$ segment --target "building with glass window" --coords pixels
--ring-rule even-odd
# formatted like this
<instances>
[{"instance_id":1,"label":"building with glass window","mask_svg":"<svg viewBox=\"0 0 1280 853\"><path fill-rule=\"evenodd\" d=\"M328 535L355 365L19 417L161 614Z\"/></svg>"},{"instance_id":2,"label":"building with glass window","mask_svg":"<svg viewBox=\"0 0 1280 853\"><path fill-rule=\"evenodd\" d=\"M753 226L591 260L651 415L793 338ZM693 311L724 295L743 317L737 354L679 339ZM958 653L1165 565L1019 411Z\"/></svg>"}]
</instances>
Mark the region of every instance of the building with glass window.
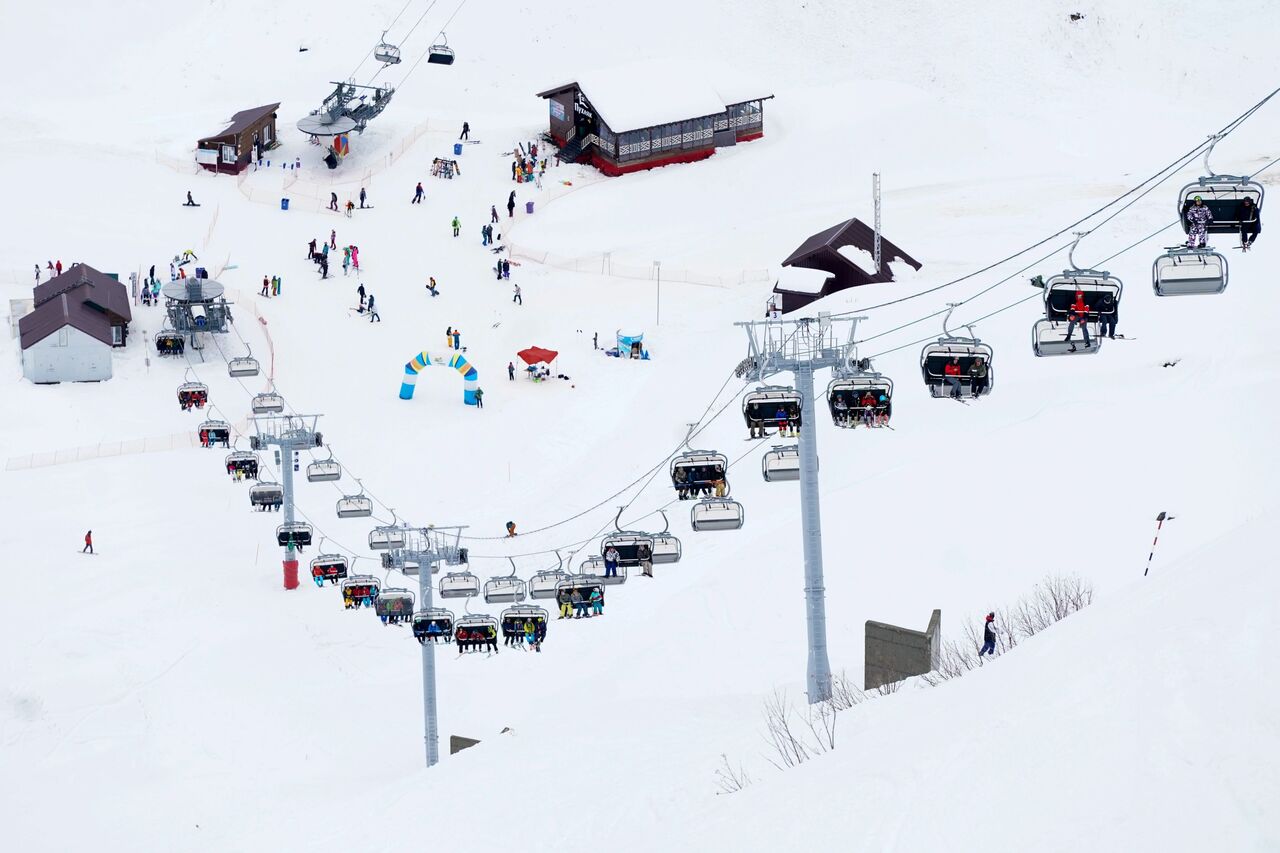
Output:
<instances>
[{"instance_id":1,"label":"building with glass window","mask_svg":"<svg viewBox=\"0 0 1280 853\"><path fill-rule=\"evenodd\" d=\"M756 139L764 134L764 102L774 97L757 87L735 83L715 85L700 73L682 71L665 63L647 63L642 66L622 67L580 75L575 79L537 93L549 104L550 135L560 150L558 156L562 162L588 162L609 176L677 163L690 162L710 157L716 149Z\"/></svg>"}]
</instances>

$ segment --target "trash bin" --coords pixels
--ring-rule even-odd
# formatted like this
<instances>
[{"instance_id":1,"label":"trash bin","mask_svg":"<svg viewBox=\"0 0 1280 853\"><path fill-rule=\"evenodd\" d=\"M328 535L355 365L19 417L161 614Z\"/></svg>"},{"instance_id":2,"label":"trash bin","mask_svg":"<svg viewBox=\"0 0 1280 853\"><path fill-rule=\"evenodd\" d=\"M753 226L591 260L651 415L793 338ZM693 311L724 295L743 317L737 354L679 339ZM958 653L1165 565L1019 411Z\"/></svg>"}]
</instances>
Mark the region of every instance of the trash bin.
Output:
<instances>
[{"instance_id":1,"label":"trash bin","mask_svg":"<svg viewBox=\"0 0 1280 853\"><path fill-rule=\"evenodd\" d=\"M455 143L453 147L454 155L459 157L463 151L463 143Z\"/></svg>"},{"instance_id":2,"label":"trash bin","mask_svg":"<svg viewBox=\"0 0 1280 853\"><path fill-rule=\"evenodd\" d=\"M527 201L525 206L527 214L532 214L534 211L534 201L530 200L531 201Z\"/></svg>"},{"instance_id":3,"label":"trash bin","mask_svg":"<svg viewBox=\"0 0 1280 853\"><path fill-rule=\"evenodd\" d=\"M281 210L287 211L289 208L289 198L282 198L280 205Z\"/></svg>"}]
</instances>

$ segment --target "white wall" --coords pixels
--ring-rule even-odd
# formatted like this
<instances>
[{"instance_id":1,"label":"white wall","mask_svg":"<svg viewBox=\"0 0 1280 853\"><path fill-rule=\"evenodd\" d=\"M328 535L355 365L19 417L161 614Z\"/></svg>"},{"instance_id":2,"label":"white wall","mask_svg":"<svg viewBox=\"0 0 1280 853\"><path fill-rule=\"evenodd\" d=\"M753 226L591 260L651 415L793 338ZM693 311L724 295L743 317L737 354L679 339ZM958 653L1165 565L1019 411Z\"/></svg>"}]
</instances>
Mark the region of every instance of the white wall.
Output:
<instances>
[{"instance_id":1,"label":"white wall","mask_svg":"<svg viewBox=\"0 0 1280 853\"><path fill-rule=\"evenodd\" d=\"M110 379L112 375L111 347L72 326L65 326L23 352L22 356L24 377L32 382L45 383L72 381L100 381Z\"/></svg>"}]
</instances>

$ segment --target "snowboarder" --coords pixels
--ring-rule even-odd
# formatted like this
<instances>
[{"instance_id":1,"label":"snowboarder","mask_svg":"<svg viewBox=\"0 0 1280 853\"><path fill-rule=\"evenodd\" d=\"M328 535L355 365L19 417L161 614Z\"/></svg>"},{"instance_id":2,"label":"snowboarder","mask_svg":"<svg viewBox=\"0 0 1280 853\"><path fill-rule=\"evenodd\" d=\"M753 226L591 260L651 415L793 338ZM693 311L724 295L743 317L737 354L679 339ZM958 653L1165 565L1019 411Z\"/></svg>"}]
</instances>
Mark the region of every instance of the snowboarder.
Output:
<instances>
[{"instance_id":1,"label":"snowboarder","mask_svg":"<svg viewBox=\"0 0 1280 853\"><path fill-rule=\"evenodd\" d=\"M513 303L522 305L522 294L520 286L518 284L514 284L514 288Z\"/></svg>"},{"instance_id":2,"label":"snowboarder","mask_svg":"<svg viewBox=\"0 0 1280 853\"><path fill-rule=\"evenodd\" d=\"M414 196L410 204L420 204L424 196L424 189L422 183L419 181L416 186Z\"/></svg>"},{"instance_id":3,"label":"snowboarder","mask_svg":"<svg viewBox=\"0 0 1280 853\"><path fill-rule=\"evenodd\" d=\"M264 296L269 297L269 293L270 283L268 276L264 276L261 293L260 295Z\"/></svg>"},{"instance_id":4,"label":"snowboarder","mask_svg":"<svg viewBox=\"0 0 1280 853\"><path fill-rule=\"evenodd\" d=\"M499 217L495 205L491 205L491 223L495 224L499 222Z\"/></svg>"},{"instance_id":5,"label":"snowboarder","mask_svg":"<svg viewBox=\"0 0 1280 853\"><path fill-rule=\"evenodd\" d=\"M368 305L367 309L369 316L369 322L371 323L376 321L380 323L380 317L377 313L375 307L375 300L374 296L371 292L368 296Z\"/></svg>"},{"instance_id":6,"label":"snowboarder","mask_svg":"<svg viewBox=\"0 0 1280 853\"><path fill-rule=\"evenodd\" d=\"M1213 222L1212 212L1203 202L1202 196L1196 195L1189 206L1184 207L1184 219L1188 226L1188 239L1186 244L1188 248L1205 248L1207 244L1207 238L1208 228Z\"/></svg>"},{"instance_id":7,"label":"snowboarder","mask_svg":"<svg viewBox=\"0 0 1280 853\"><path fill-rule=\"evenodd\" d=\"M515 380L515 367L513 362L509 362L507 368L510 382Z\"/></svg>"},{"instance_id":8,"label":"snowboarder","mask_svg":"<svg viewBox=\"0 0 1280 853\"><path fill-rule=\"evenodd\" d=\"M1118 319L1118 309L1114 297L1111 293L1104 293L1098 307L1100 318L1098 333L1099 337L1105 335L1111 339L1115 339L1115 332Z\"/></svg>"},{"instance_id":9,"label":"snowboarder","mask_svg":"<svg viewBox=\"0 0 1280 853\"><path fill-rule=\"evenodd\" d=\"M93 554L92 530L90 530L85 534L84 541L84 548L82 549L82 553L89 552L87 553Z\"/></svg>"},{"instance_id":10,"label":"snowboarder","mask_svg":"<svg viewBox=\"0 0 1280 853\"><path fill-rule=\"evenodd\" d=\"M453 349L457 351L460 347L460 330L455 329L452 334L453 344Z\"/></svg>"},{"instance_id":11,"label":"snowboarder","mask_svg":"<svg viewBox=\"0 0 1280 853\"><path fill-rule=\"evenodd\" d=\"M186 201L183 206L199 206L194 202L191 191L188 190L186 193Z\"/></svg>"},{"instance_id":12,"label":"snowboarder","mask_svg":"<svg viewBox=\"0 0 1280 853\"><path fill-rule=\"evenodd\" d=\"M509 196L507 207L510 219L514 216L514 211L516 204L516 193L513 189Z\"/></svg>"},{"instance_id":13,"label":"snowboarder","mask_svg":"<svg viewBox=\"0 0 1280 853\"><path fill-rule=\"evenodd\" d=\"M459 236L460 228L460 221L456 215L455 215L452 220L453 237L455 238Z\"/></svg>"},{"instance_id":14,"label":"snowboarder","mask_svg":"<svg viewBox=\"0 0 1280 853\"><path fill-rule=\"evenodd\" d=\"M618 562L620 558L620 554L615 547L611 546L604 552L605 573L603 577L617 577Z\"/></svg>"},{"instance_id":15,"label":"snowboarder","mask_svg":"<svg viewBox=\"0 0 1280 853\"><path fill-rule=\"evenodd\" d=\"M469 140L469 134L470 130L468 122L464 121L462 126L462 130L458 140Z\"/></svg>"},{"instance_id":16,"label":"snowboarder","mask_svg":"<svg viewBox=\"0 0 1280 853\"><path fill-rule=\"evenodd\" d=\"M989 612L985 618L983 633L983 645L979 653L980 659L983 655L990 654L994 656L996 636L998 630L994 624L994 620L995 616L994 612Z\"/></svg>"},{"instance_id":17,"label":"snowboarder","mask_svg":"<svg viewBox=\"0 0 1280 853\"><path fill-rule=\"evenodd\" d=\"M513 521L509 521L506 523L507 537L510 538L516 536L516 525Z\"/></svg>"},{"instance_id":18,"label":"snowboarder","mask_svg":"<svg viewBox=\"0 0 1280 853\"><path fill-rule=\"evenodd\" d=\"M428 291L431 293L432 297L438 296L438 292L436 284L434 277L430 277L427 286Z\"/></svg>"},{"instance_id":19,"label":"snowboarder","mask_svg":"<svg viewBox=\"0 0 1280 853\"><path fill-rule=\"evenodd\" d=\"M484 394L483 389L477 388L475 394L476 404L477 408L482 409L483 407L483 396Z\"/></svg>"},{"instance_id":20,"label":"snowboarder","mask_svg":"<svg viewBox=\"0 0 1280 853\"><path fill-rule=\"evenodd\" d=\"M366 199L367 197L365 188L361 187L359 194L360 208L363 209L366 207Z\"/></svg>"},{"instance_id":21,"label":"snowboarder","mask_svg":"<svg viewBox=\"0 0 1280 853\"><path fill-rule=\"evenodd\" d=\"M338 198L336 192L331 192L331 198L329 208L330 209L336 212L339 210L338 203Z\"/></svg>"},{"instance_id":22,"label":"snowboarder","mask_svg":"<svg viewBox=\"0 0 1280 853\"><path fill-rule=\"evenodd\" d=\"M1260 230L1260 219L1259 210L1250 197L1245 197L1238 206L1237 215L1241 230L1241 249L1246 252L1250 249Z\"/></svg>"}]
</instances>

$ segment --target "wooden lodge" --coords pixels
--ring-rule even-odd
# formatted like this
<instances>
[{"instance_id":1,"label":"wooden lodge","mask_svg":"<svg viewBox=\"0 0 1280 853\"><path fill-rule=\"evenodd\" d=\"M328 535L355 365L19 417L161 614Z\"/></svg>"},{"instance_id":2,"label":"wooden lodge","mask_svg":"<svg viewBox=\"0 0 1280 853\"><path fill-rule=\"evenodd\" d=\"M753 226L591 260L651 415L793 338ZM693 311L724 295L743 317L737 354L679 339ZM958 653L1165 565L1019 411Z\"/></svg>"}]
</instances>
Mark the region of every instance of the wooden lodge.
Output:
<instances>
[{"instance_id":1,"label":"wooden lodge","mask_svg":"<svg viewBox=\"0 0 1280 853\"><path fill-rule=\"evenodd\" d=\"M263 152L277 145L277 102L240 111L233 115L227 127L218 134L200 139L197 145L196 159L206 170L236 174L241 172L251 163L262 157Z\"/></svg>"},{"instance_id":2,"label":"wooden lodge","mask_svg":"<svg viewBox=\"0 0 1280 853\"><path fill-rule=\"evenodd\" d=\"M570 162L588 162L607 175L613 176L666 165L710 158L716 149L760 138L764 131L764 102L774 96L739 84L717 87L707 82L704 74L676 68L667 63L650 62L632 67L622 67L583 75L538 93L549 104L550 136L560 149L559 160Z\"/></svg>"}]
</instances>

